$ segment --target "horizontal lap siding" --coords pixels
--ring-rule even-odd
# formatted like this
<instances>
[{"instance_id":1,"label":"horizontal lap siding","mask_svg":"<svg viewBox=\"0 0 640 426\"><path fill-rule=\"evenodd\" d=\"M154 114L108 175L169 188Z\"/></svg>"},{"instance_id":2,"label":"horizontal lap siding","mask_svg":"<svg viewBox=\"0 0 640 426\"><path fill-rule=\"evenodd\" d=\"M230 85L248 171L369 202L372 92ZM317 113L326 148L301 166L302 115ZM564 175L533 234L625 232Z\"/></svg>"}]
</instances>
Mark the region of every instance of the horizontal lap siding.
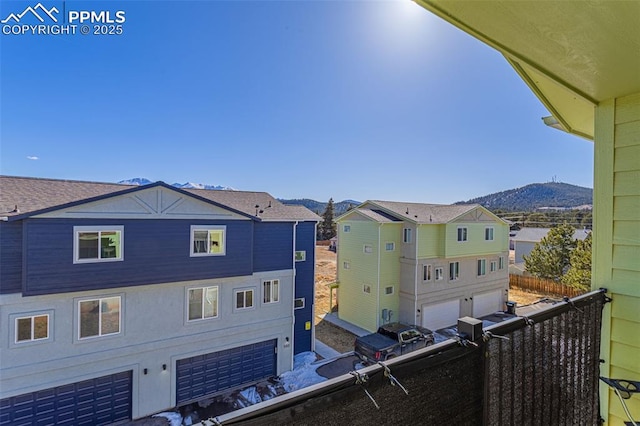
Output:
<instances>
[{"instance_id":1,"label":"horizontal lap siding","mask_svg":"<svg viewBox=\"0 0 640 426\"><path fill-rule=\"evenodd\" d=\"M21 291L22 255L22 221L14 222L0 222L0 294L15 293Z\"/></svg>"},{"instance_id":2,"label":"horizontal lap siding","mask_svg":"<svg viewBox=\"0 0 640 426\"><path fill-rule=\"evenodd\" d=\"M91 220L39 219L27 221L25 229L26 237L25 295L33 295L110 288L168 282L194 280L232 276L250 275L252 271L251 241L252 237L252 222L247 221L147 220ZM73 226L99 226L124 225L124 261L73 264ZM190 226L205 225L226 225L226 256L190 257Z\"/></svg>"},{"instance_id":3,"label":"horizontal lap siding","mask_svg":"<svg viewBox=\"0 0 640 426\"><path fill-rule=\"evenodd\" d=\"M314 288L315 276L314 278L315 252L315 222L300 222L296 228L296 251L304 250L306 253L306 261L295 262L296 273L295 280L295 298L305 298L305 308L295 310L294 347L294 353L298 353L311 350L311 343L312 333L311 328L307 329L306 326L307 321L311 324L313 320Z\"/></svg>"},{"instance_id":4,"label":"horizontal lap siding","mask_svg":"<svg viewBox=\"0 0 640 426\"><path fill-rule=\"evenodd\" d=\"M293 223L281 222L262 222L254 224L254 236L253 267L255 272L292 269L293 259Z\"/></svg>"}]
</instances>

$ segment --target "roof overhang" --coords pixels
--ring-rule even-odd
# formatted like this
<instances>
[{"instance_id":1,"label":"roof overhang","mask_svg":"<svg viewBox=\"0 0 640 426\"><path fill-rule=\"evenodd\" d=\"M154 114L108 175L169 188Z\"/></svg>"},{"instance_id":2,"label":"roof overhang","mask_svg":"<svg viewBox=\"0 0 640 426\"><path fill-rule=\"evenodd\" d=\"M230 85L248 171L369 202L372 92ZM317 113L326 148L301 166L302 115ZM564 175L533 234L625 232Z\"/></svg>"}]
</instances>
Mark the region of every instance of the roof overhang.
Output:
<instances>
[{"instance_id":1,"label":"roof overhang","mask_svg":"<svg viewBox=\"0 0 640 426\"><path fill-rule=\"evenodd\" d=\"M504 0L479 1L475 0L414 0L418 4L471 35L500 51L557 121L555 127L588 139L594 139L594 107L603 101L640 92L640 32L637 27L640 17L640 2L611 0L567 1L558 0L542 2L529 0L520 1Z\"/></svg>"}]
</instances>

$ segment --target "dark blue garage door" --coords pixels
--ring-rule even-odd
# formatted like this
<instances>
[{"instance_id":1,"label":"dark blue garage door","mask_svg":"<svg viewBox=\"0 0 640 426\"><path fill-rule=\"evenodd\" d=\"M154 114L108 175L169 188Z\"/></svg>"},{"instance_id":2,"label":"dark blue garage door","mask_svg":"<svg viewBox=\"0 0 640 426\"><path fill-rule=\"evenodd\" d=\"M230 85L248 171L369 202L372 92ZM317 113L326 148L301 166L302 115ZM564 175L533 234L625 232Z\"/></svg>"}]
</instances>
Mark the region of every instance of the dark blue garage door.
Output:
<instances>
[{"instance_id":1,"label":"dark blue garage door","mask_svg":"<svg viewBox=\"0 0 640 426\"><path fill-rule=\"evenodd\" d=\"M9 425L13 426L28 425L101 425L131 418L131 407L132 371L120 373L21 395L0 400L0 426Z\"/></svg>"},{"instance_id":2,"label":"dark blue garage door","mask_svg":"<svg viewBox=\"0 0 640 426\"><path fill-rule=\"evenodd\" d=\"M258 381L276 375L276 339L254 344L179 360L177 362L177 384L176 397L178 405L227 389Z\"/></svg>"}]
</instances>

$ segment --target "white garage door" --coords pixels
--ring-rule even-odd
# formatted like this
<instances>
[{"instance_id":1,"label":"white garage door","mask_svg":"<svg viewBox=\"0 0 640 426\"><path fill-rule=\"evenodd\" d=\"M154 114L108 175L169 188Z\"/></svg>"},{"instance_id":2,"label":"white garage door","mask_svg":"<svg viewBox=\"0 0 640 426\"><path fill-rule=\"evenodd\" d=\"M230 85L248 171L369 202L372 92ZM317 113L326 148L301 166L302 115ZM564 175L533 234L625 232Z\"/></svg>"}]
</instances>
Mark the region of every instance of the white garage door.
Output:
<instances>
[{"instance_id":1,"label":"white garage door","mask_svg":"<svg viewBox=\"0 0 640 426\"><path fill-rule=\"evenodd\" d=\"M498 290L490 292L473 295L473 317L477 318L482 316L491 314L497 311L503 310L502 303L501 290Z\"/></svg>"},{"instance_id":2,"label":"white garage door","mask_svg":"<svg viewBox=\"0 0 640 426\"><path fill-rule=\"evenodd\" d=\"M422 326L432 330L436 330L442 328L456 325L460 314L460 303L459 299L433 304L422 305L421 311L422 313Z\"/></svg>"}]
</instances>

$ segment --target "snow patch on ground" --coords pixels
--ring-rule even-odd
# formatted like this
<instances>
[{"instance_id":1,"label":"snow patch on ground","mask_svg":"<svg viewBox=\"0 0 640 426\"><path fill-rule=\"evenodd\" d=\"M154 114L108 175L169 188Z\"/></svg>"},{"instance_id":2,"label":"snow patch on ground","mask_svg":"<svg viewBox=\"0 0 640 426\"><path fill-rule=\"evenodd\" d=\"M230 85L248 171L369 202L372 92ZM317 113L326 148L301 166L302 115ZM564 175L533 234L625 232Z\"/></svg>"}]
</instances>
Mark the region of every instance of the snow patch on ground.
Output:
<instances>
[{"instance_id":1,"label":"snow patch on ground","mask_svg":"<svg viewBox=\"0 0 640 426\"><path fill-rule=\"evenodd\" d=\"M178 413L174 412L164 412L151 416L154 417L163 417L167 419L170 425L171 426L182 426L183 424L183 420L182 416Z\"/></svg>"},{"instance_id":2,"label":"snow patch on ground","mask_svg":"<svg viewBox=\"0 0 640 426\"><path fill-rule=\"evenodd\" d=\"M294 356L294 369L284 373L280 376L280 380L286 392L292 392L327 380L327 379L317 374L316 369L320 366L316 364L312 364L316 361L316 354L313 352L303 352Z\"/></svg>"}]
</instances>

